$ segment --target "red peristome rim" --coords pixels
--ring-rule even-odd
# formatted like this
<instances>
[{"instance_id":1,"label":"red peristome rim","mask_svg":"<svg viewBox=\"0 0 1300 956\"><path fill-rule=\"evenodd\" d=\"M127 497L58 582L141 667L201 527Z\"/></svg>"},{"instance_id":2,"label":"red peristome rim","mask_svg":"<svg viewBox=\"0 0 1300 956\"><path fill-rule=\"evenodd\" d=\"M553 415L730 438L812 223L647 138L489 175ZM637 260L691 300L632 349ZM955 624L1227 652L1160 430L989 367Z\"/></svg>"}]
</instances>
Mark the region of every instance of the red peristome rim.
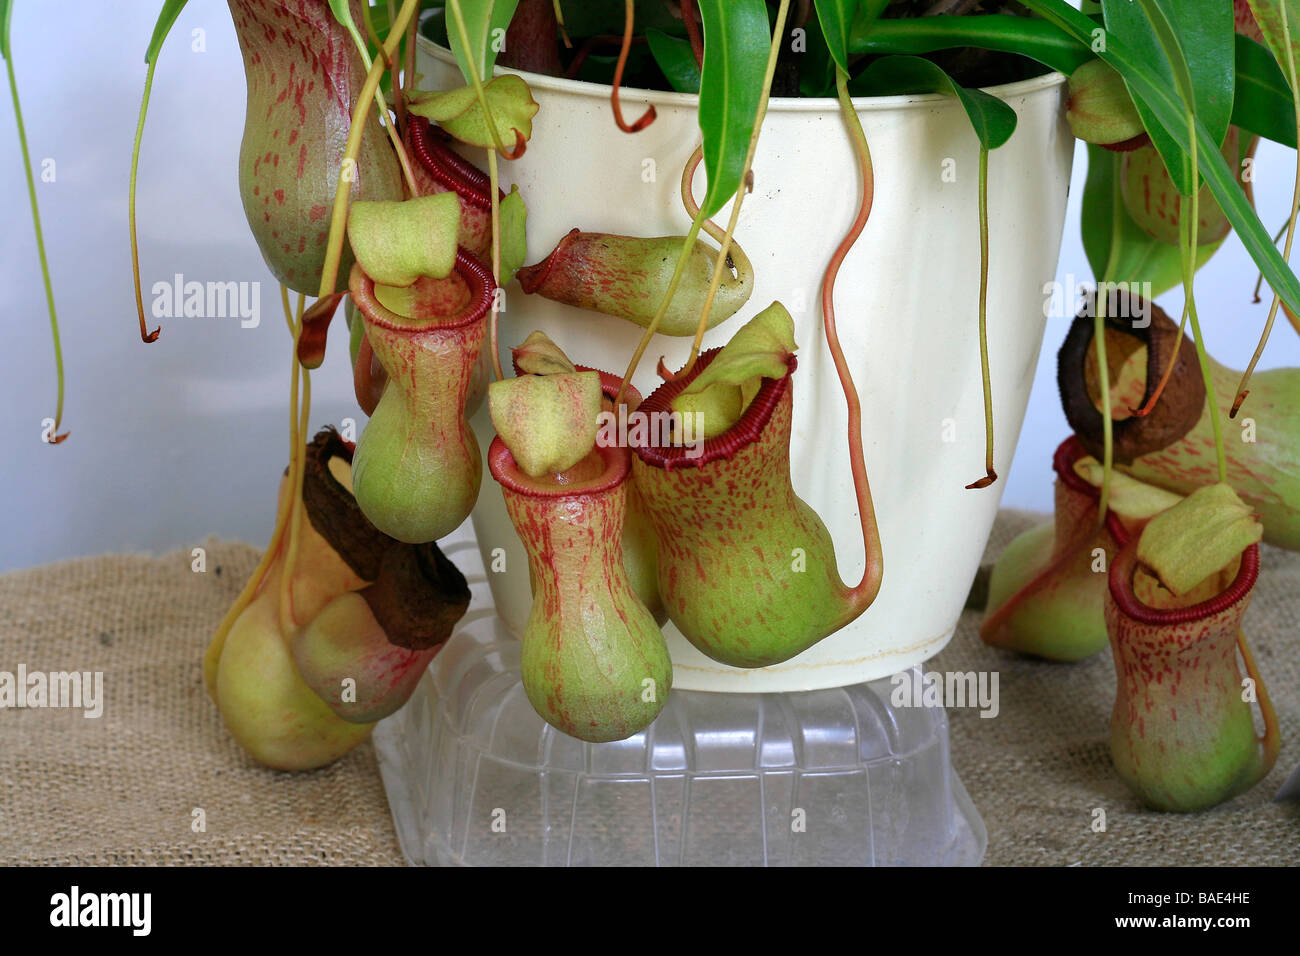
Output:
<instances>
[{"instance_id":1,"label":"red peristome rim","mask_svg":"<svg viewBox=\"0 0 1300 956\"><path fill-rule=\"evenodd\" d=\"M546 486L535 484L533 479L520 471L509 449L499 436L495 436L488 450L488 461L490 473L506 490L523 496L554 499L584 497L609 491L620 485L626 478L630 470L631 457L628 449L612 446L595 446L594 451L600 455L605 465L604 471L598 476L588 481L562 486Z\"/></svg>"},{"instance_id":2,"label":"red peristome rim","mask_svg":"<svg viewBox=\"0 0 1300 956\"><path fill-rule=\"evenodd\" d=\"M427 119L413 115L410 130L413 151L421 165L436 181L473 205L483 209L491 209L490 178L474 165L459 155L448 145L450 138L445 132L432 126Z\"/></svg>"},{"instance_id":3,"label":"red peristome rim","mask_svg":"<svg viewBox=\"0 0 1300 956\"><path fill-rule=\"evenodd\" d=\"M1117 542L1118 546L1123 549L1128 543L1131 536L1127 528L1123 525L1122 521L1113 509L1108 509L1105 521L1108 529Z\"/></svg>"},{"instance_id":4,"label":"red peristome rim","mask_svg":"<svg viewBox=\"0 0 1300 956\"><path fill-rule=\"evenodd\" d=\"M1075 435L1071 435L1058 446L1053 458L1053 468L1059 480L1070 489L1085 494L1095 501L1100 500L1100 491L1076 473L1073 466L1079 459L1089 455L1081 440ZM1113 509L1108 509L1105 520L1107 528L1122 549L1130 540L1130 533Z\"/></svg>"},{"instance_id":5,"label":"red peristome rim","mask_svg":"<svg viewBox=\"0 0 1300 956\"><path fill-rule=\"evenodd\" d=\"M1068 487L1095 499L1099 499L1099 490L1076 473L1072 467L1080 458L1085 457L1088 453L1081 440L1075 435L1071 434L1057 448L1053 457L1053 468L1058 478Z\"/></svg>"},{"instance_id":6,"label":"red peristome rim","mask_svg":"<svg viewBox=\"0 0 1300 956\"><path fill-rule=\"evenodd\" d=\"M787 374L779 379L765 379L759 391L736 423L722 434L705 440L701 453L691 458L687 446L637 446L633 449L644 463L670 471L680 467L699 467L719 459L728 459L739 450L758 439L789 385L791 375L797 366L797 358L792 354L787 357ZM712 362L722 348L716 348L701 353L690 375L661 384L637 409L640 413L671 412L671 401Z\"/></svg>"},{"instance_id":7,"label":"red peristome rim","mask_svg":"<svg viewBox=\"0 0 1300 956\"><path fill-rule=\"evenodd\" d=\"M568 245L572 243L574 236L580 233L580 229L575 227L563 236L549 254L542 261L530 266L524 266L516 271L516 277L524 294L533 294L544 284L554 265L556 256Z\"/></svg>"},{"instance_id":8,"label":"red peristome rim","mask_svg":"<svg viewBox=\"0 0 1300 956\"><path fill-rule=\"evenodd\" d=\"M1243 552L1238 572L1232 583L1220 594L1206 601L1183 608L1160 609L1151 607L1138 600L1132 589L1132 580L1137 564L1137 546L1138 536L1134 536L1116 558L1108 578L1109 590L1120 610L1128 617L1140 623L1156 626L1183 624L1208 618L1236 604L1249 593L1257 581L1260 565L1259 544L1253 544Z\"/></svg>"},{"instance_id":9,"label":"red peristome rim","mask_svg":"<svg viewBox=\"0 0 1300 956\"><path fill-rule=\"evenodd\" d=\"M408 334L437 329L454 329L470 325L483 319L490 309L493 284L490 270L476 257L461 246L456 253L455 270L466 282L472 296L469 306L459 314L444 318L436 317L423 325L411 324L425 320L408 318L404 321L382 305L374 295L374 281L361 270L360 263L355 263L349 279L349 291L357 307L367 320L382 328L399 333Z\"/></svg>"}]
</instances>

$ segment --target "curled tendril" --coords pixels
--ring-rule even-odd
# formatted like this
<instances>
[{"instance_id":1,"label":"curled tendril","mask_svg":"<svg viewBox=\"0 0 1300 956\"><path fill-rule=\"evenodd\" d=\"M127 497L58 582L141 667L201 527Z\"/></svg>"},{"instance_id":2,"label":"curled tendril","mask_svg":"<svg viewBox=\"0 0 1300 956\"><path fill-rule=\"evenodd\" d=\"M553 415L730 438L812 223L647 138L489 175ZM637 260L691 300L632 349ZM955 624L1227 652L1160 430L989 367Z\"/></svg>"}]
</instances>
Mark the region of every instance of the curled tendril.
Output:
<instances>
[{"instance_id":1,"label":"curled tendril","mask_svg":"<svg viewBox=\"0 0 1300 956\"><path fill-rule=\"evenodd\" d=\"M854 488L857 499L866 560L862 578L852 590L854 606L866 607L873 603L881 585L883 574L883 553L866 469L862 435L862 417L861 402L838 336L834 303L834 284L843 262L865 228L874 202L874 169L865 133L849 95L847 73L836 67L836 89L842 115L848 130L858 167L861 195L858 210L850 227L829 261L823 280L822 303L824 336L844 394L847 408L848 428L847 441Z\"/></svg>"},{"instance_id":2,"label":"curled tendril","mask_svg":"<svg viewBox=\"0 0 1300 956\"><path fill-rule=\"evenodd\" d=\"M693 221L700 217L701 211L693 196L693 181L695 172L703 158L702 146L698 146L684 166L681 183L681 197L684 208ZM696 335L690 357L683 368L675 372L667 368L663 355L658 361L656 371L663 381L671 381L690 374L695 365L699 352L702 335L702 324ZM701 228L719 244L721 251L731 245L730 236L709 219L701 218ZM747 167L744 174L745 192L752 192L753 180L753 170ZM711 308L714 289L711 285L708 302L705 306L701 322L705 322ZM725 254L724 268L735 267L729 252ZM736 208L740 207L738 196Z\"/></svg>"},{"instance_id":3,"label":"curled tendril","mask_svg":"<svg viewBox=\"0 0 1300 956\"><path fill-rule=\"evenodd\" d=\"M11 55L5 39L2 51L10 88L26 181L50 324L57 378L57 404L52 426L47 433L46 442L52 445L59 444L68 437L68 432L57 433L62 422L64 399L64 369L57 314L44 240L30 157ZM0 23L0 31L7 30L7 23Z\"/></svg>"},{"instance_id":4,"label":"curled tendril","mask_svg":"<svg viewBox=\"0 0 1300 956\"><path fill-rule=\"evenodd\" d=\"M994 427L990 369L987 342L987 299L989 263L988 199L987 194L988 172L988 149L981 145L979 166L979 189L980 281L978 311L978 328L982 386L986 425L985 475L965 486L966 490L978 490L991 486L998 478L994 465Z\"/></svg>"},{"instance_id":5,"label":"curled tendril","mask_svg":"<svg viewBox=\"0 0 1300 956\"><path fill-rule=\"evenodd\" d=\"M656 117L656 108L651 104L637 121L629 125L624 119L619 99L619 92L631 45L634 24L635 6L634 0L626 0L625 13L625 26L619 55L611 88L611 104L615 120L620 130L627 133L635 133L649 126Z\"/></svg>"}]
</instances>

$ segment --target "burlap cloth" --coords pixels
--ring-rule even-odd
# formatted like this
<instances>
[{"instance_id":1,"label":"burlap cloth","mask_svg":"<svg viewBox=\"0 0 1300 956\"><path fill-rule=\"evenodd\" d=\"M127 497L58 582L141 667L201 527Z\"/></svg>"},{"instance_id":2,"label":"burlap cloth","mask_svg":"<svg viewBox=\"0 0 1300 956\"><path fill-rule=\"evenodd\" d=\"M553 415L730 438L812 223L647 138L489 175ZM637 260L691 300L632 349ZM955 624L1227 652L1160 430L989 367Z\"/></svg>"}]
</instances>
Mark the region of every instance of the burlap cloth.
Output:
<instances>
[{"instance_id":1,"label":"burlap cloth","mask_svg":"<svg viewBox=\"0 0 1300 956\"><path fill-rule=\"evenodd\" d=\"M208 541L206 573L193 573L188 550L155 559L114 554L0 575L0 671L104 671L104 712L97 720L70 710L0 710L0 863L89 864L393 864L403 862L371 745L367 743L331 767L301 775L259 768L229 737L202 686L200 660L210 634L256 564L257 554L249 545ZM1300 601L1300 556L1266 548L1263 570L1247 619L1248 635L1281 720L1285 743L1278 766L1260 787L1222 807L1196 815L1165 815L1141 810L1111 768L1106 737L1115 681L1109 653L1072 666L1032 662L986 648L977 638L978 613L966 612L952 644L925 669L1000 671L1001 714L984 720L972 709L951 712L952 760L989 828L988 864L1300 864L1300 806L1268 802L1300 757L1300 655L1295 644ZM986 561L1040 516L1004 511L991 538ZM1106 810L1106 832L1092 830L1095 808ZM202 809L207 828L194 832L194 810Z\"/></svg>"}]
</instances>

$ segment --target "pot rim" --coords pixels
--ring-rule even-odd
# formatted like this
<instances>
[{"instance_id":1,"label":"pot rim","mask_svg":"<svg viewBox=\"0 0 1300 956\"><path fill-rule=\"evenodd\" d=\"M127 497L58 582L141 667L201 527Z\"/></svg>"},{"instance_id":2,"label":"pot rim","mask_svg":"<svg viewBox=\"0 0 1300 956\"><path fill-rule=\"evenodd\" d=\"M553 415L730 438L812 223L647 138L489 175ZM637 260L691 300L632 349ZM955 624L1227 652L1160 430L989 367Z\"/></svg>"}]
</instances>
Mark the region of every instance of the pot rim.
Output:
<instances>
[{"instance_id":1,"label":"pot rim","mask_svg":"<svg viewBox=\"0 0 1300 956\"><path fill-rule=\"evenodd\" d=\"M524 77L531 89L572 95L607 102L612 88L608 85L551 76L497 66L494 70L494 76L512 73ZM957 98L945 94L927 93L851 98L857 112L909 109L960 108ZM1062 86L1069 79L1059 72L1051 71L1040 76L980 89L1003 100L1035 94ZM651 90L622 86L620 90L620 98L666 107L698 108L699 96L671 91ZM839 112L839 101L833 97L774 97L769 98L768 113ZM437 59L458 68L453 53L419 33L416 46Z\"/></svg>"}]
</instances>

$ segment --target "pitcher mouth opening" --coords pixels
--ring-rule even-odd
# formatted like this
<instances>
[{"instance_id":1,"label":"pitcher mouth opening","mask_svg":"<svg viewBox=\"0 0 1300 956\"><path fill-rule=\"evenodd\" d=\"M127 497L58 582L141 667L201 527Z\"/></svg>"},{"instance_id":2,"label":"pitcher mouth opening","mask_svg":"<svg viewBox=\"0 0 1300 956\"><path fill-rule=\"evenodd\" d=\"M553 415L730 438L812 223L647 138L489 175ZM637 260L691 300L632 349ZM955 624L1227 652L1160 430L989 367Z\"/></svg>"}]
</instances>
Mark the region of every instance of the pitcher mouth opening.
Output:
<instances>
[{"instance_id":1,"label":"pitcher mouth opening","mask_svg":"<svg viewBox=\"0 0 1300 956\"><path fill-rule=\"evenodd\" d=\"M584 497L605 493L620 486L630 473L631 455L627 448L597 444L592 453L600 456L604 468L596 477L567 484L555 484L531 477L519 469L511 452L499 436L494 436L488 452L488 462L490 473L504 489L516 494L529 497L558 499Z\"/></svg>"},{"instance_id":2,"label":"pitcher mouth opening","mask_svg":"<svg viewBox=\"0 0 1300 956\"><path fill-rule=\"evenodd\" d=\"M670 471L676 468L701 467L719 459L728 459L745 447L759 439L790 385L791 376L797 366L797 358L793 354L786 357L787 371L780 379L764 379L759 391L741 415L739 420L724 432L704 440L702 448L668 444L637 444L633 450L646 465ZM722 352L720 347L701 352L690 375L661 384L638 408L638 412L647 416L672 414L672 401Z\"/></svg>"},{"instance_id":3,"label":"pitcher mouth opening","mask_svg":"<svg viewBox=\"0 0 1300 956\"><path fill-rule=\"evenodd\" d=\"M366 321L386 330L406 335L435 330L447 330L464 328L482 320L490 309L494 283L489 269L474 255L462 247L457 251L453 273L465 283L468 295L467 302L456 312L450 315L431 314L427 316L404 317L388 309L376 298L374 281L355 263L349 280L349 292L358 310Z\"/></svg>"},{"instance_id":4,"label":"pitcher mouth opening","mask_svg":"<svg viewBox=\"0 0 1300 956\"><path fill-rule=\"evenodd\" d=\"M558 257L573 243L574 237L581 234L581 229L574 227L560 239L553 250L542 260L532 265L521 266L516 272L515 276L523 292L530 295L536 293L543 285L550 274Z\"/></svg>"},{"instance_id":5,"label":"pitcher mouth opening","mask_svg":"<svg viewBox=\"0 0 1300 956\"><path fill-rule=\"evenodd\" d=\"M1137 551L1137 537L1133 537L1116 558L1108 579L1110 593L1120 610L1128 617L1140 623L1155 626L1174 625L1204 620L1233 606L1248 595L1257 581L1260 565L1259 544L1253 544L1242 553L1239 569L1232 583L1219 594L1205 601L1182 608L1154 608L1142 602L1133 591L1132 580L1138 566Z\"/></svg>"}]
</instances>

